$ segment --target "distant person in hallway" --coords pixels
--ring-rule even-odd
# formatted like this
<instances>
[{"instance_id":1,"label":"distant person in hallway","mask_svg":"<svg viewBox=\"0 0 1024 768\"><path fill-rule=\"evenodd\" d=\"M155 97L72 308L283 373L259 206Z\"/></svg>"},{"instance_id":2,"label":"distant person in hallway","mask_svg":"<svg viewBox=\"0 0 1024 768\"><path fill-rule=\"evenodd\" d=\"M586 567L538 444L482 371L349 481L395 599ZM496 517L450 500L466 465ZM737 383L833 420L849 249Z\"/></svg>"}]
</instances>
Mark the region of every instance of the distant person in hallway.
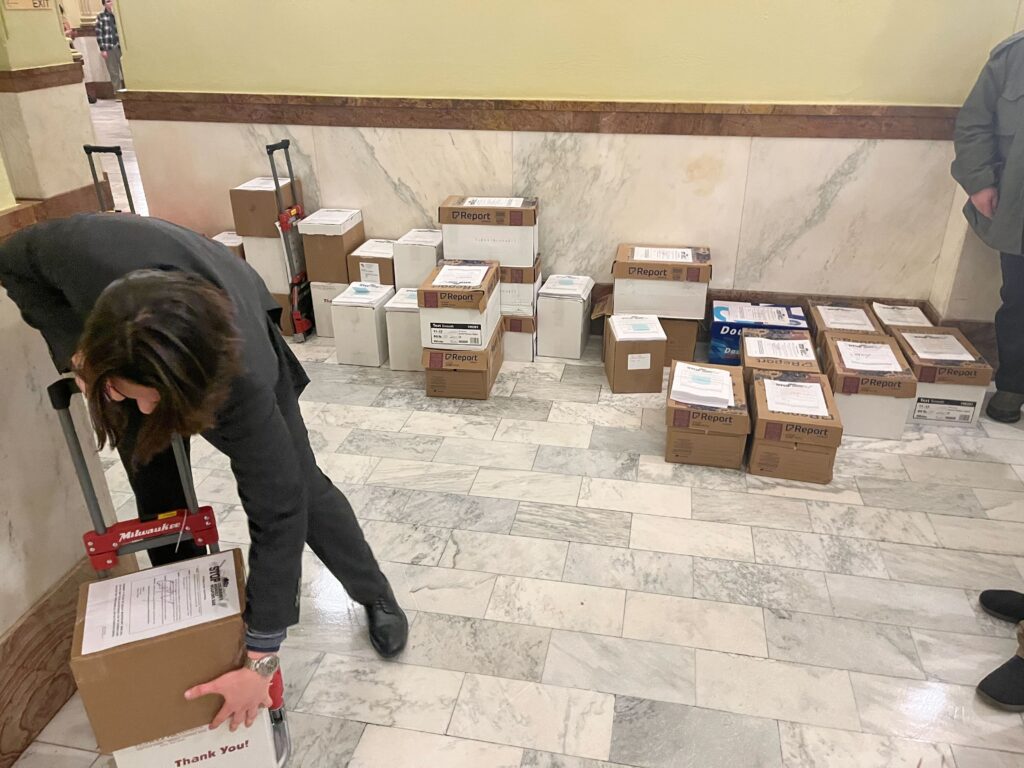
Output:
<instances>
[{"instance_id":1,"label":"distant person in hallway","mask_svg":"<svg viewBox=\"0 0 1024 768\"><path fill-rule=\"evenodd\" d=\"M121 50L116 18L113 13L113 0L103 0L103 11L96 17L96 33L98 45L102 55L105 60L110 79L115 92L123 89L124 85L121 64Z\"/></svg>"},{"instance_id":2,"label":"distant person in hallway","mask_svg":"<svg viewBox=\"0 0 1024 768\"><path fill-rule=\"evenodd\" d=\"M985 243L1000 252L1002 276L1002 305L995 317L999 362L996 378L997 392L987 406L987 416L1002 423L1019 422L1024 401L1024 255L1024 147L1024 33L1018 33L996 46L958 116L955 131L955 157L951 174L970 196L963 212L974 230Z\"/></svg>"}]
</instances>

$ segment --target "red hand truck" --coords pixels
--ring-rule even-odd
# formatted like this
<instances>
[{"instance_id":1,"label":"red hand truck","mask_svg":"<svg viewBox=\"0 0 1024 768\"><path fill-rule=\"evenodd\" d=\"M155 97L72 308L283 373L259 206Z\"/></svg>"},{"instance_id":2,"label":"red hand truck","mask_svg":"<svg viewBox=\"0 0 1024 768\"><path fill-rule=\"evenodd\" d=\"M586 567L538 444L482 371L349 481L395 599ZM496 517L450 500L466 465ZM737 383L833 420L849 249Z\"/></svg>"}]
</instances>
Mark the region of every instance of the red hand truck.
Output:
<instances>
[{"instance_id":1,"label":"red hand truck","mask_svg":"<svg viewBox=\"0 0 1024 768\"><path fill-rule=\"evenodd\" d=\"M298 261L298 254L302 253L302 242L296 225L304 216L303 208L297 199L294 173L290 155L290 140L284 139L273 144L265 145L274 182L277 205L279 212L278 218L290 277L290 305L294 329L293 341L302 343L314 328L312 296L310 287L304 267L300 269ZM292 182L290 186L292 202L286 207L274 156L277 151L283 151L289 178Z\"/></svg>"},{"instance_id":2,"label":"red hand truck","mask_svg":"<svg viewBox=\"0 0 1024 768\"><path fill-rule=\"evenodd\" d=\"M182 438L176 434L172 437L172 446L188 509L169 512L151 521L129 520L108 525L104 519L98 498L70 410L71 398L80 391L73 378L61 378L47 388L50 402L57 413L93 527L82 536L87 556L100 578L106 578L119 561L119 556L148 550L160 546L191 540L198 546L207 546L212 553L219 552L219 536L212 506L199 507L189 461ZM284 685L280 668L272 679L270 687L271 704L270 711L278 768L286 766L291 756L291 741L284 703Z\"/></svg>"}]
</instances>

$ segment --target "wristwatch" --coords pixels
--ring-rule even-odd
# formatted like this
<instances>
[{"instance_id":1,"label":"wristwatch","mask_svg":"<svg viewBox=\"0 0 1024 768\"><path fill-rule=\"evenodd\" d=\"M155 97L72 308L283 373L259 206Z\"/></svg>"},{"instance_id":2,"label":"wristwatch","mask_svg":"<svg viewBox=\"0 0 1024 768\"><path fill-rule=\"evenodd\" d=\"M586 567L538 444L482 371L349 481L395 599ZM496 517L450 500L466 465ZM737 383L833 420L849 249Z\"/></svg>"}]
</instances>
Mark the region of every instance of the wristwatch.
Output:
<instances>
[{"instance_id":1,"label":"wristwatch","mask_svg":"<svg viewBox=\"0 0 1024 768\"><path fill-rule=\"evenodd\" d=\"M280 659L278 655L274 654L269 654L258 659L254 659L246 655L244 664L244 668L254 671L262 677L269 679L276 673L280 666Z\"/></svg>"}]
</instances>

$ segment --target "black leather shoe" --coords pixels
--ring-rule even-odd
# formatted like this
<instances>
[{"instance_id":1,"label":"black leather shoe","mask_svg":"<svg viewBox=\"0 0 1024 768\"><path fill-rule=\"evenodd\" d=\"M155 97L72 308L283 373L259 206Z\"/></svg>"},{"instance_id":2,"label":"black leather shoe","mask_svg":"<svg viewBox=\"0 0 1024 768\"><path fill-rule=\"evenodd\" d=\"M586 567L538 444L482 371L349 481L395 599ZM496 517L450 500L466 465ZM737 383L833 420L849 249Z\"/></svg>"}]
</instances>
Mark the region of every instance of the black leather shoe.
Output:
<instances>
[{"instance_id":1,"label":"black leather shoe","mask_svg":"<svg viewBox=\"0 0 1024 768\"><path fill-rule=\"evenodd\" d=\"M980 697L991 705L1004 710L1015 712L1024 712L1024 660L1016 655L989 675L977 685L977 691Z\"/></svg>"},{"instance_id":2,"label":"black leather shoe","mask_svg":"<svg viewBox=\"0 0 1024 768\"><path fill-rule=\"evenodd\" d=\"M998 391L990 400L986 408L986 413L989 418L1002 423L1015 423L1021 420L1021 409L1024 404L1024 395L1014 393Z\"/></svg>"},{"instance_id":3,"label":"black leather shoe","mask_svg":"<svg viewBox=\"0 0 1024 768\"><path fill-rule=\"evenodd\" d=\"M1010 590L984 590L979 597L979 602L985 612L994 617L1008 622L1017 623L1024 621L1024 594Z\"/></svg>"},{"instance_id":4,"label":"black leather shoe","mask_svg":"<svg viewBox=\"0 0 1024 768\"><path fill-rule=\"evenodd\" d=\"M389 585L384 593L371 603L364 606L367 612L369 623L369 634L372 645L379 655L385 658L390 658L399 654L405 647L408 636L408 619L398 603Z\"/></svg>"}]
</instances>

